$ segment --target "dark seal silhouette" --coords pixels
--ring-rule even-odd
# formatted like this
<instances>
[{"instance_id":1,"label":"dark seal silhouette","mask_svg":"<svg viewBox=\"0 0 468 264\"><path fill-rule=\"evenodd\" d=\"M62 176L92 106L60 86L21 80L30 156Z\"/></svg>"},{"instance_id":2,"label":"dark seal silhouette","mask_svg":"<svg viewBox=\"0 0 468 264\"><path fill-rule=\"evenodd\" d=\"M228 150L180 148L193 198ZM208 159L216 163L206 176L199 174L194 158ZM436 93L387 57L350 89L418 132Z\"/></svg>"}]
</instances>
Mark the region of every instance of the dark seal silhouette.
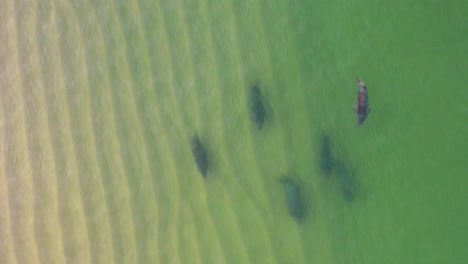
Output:
<instances>
[{"instance_id":1,"label":"dark seal silhouette","mask_svg":"<svg viewBox=\"0 0 468 264\"><path fill-rule=\"evenodd\" d=\"M354 170L347 165L342 162L338 162L336 170L337 170L337 175L341 188L342 193L344 198L349 202L351 202L355 200L357 185Z\"/></svg>"},{"instance_id":2,"label":"dark seal silhouette","mask_svg":"<svg viewBox=\"0 0 468 264\"><path fill-rule=\"evenodd\" d=\"M326 174L324 175L330 176L332 172L336 165L336 157L334 156L332 144L329 136L327 135L323 135L321 142L320 161L320 166L321 170Z\"/></svg>"},{"instance_id":3,"label":"dark seal silhouette","mask_svg":"<svg viewBox=\"0 0 468 264\"><path fill-rule=\"evenodd\" d=\"M365 84L359 77L355 78L358 83L358 103L357 107L353 107L358 116L358 126L362 125L365 120L370 112L371 112L371 108L369 106L368 94L366 85Z\"/></svg>"},{"instance_id":4,"label":"dark seal silhouette","mask_svg":"<svg viewBox=\"0 0 468 264\"><path fill-rule=\"evenodd\" d=\"M202 175L204 177L206 177L209 165L208 162L208 157L206 149L203 146L198 136L195 135L192 140L192 152L199 171Z\"/></svg>"},{"instance_id":5,"label":"dark seal silhouette","mask_svg":"<svg viewBox=\"0 0 468 264\"><path fill-rule=\"evenodd\" d=\"M249 105L251 117L252 121L256 124L257 128L261 129L263 127L265 119L266 113L266 112L262 97L262 94L258 83L251 87L250 92Z\"/></svg>"},{"instance_id":6,"label":"dark seal silhouette","mask_svg":"<svg viewBox=\"0 0 468 264\"><path fill-rule=\"evenodd\" d=\"M301 190L298 184L292 179L287 177L284 177L279 180L283 185L286 195L288 208L289 212L296 220L301 221L305 218L305 210L304 201L302 195Z\"/></svg>"}]
</instances>

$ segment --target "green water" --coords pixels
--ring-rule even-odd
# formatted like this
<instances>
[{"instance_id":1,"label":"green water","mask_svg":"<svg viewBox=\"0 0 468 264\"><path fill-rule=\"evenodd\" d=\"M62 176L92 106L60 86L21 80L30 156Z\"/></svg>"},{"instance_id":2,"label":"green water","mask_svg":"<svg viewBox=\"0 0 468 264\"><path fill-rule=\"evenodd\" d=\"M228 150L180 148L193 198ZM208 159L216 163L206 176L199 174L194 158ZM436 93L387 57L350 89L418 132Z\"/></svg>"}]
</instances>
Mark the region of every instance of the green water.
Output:
<instances>
[{"instance_id":1,"label":"green water","mask_svg":"<svg viewBox=\"0 0 468 264\"><path fill-rule=\"evenodd\" d=\"M0 50L0 159L0 263L353 263L467 263L468 227L466 154L468 79L468 2L459 0L439 1L193 1L48 1L36 2L7 0L0 3L0 32L4 41ZM334 153L353 173L353 201L346 200L337 168L327 178L320 169L321 136L329 135ZM296 221L288 212L285 190L278 180L287 175L300 182L308 213L303 221ZM268 115L261 131L249 119L249 86L259 82ZM358 75L367 83L372 112L361 128L352 107L356 104ZM198 172L189 144L196 133L208 151L210 166L206 180Z\"/></svg>"}]
</instances>

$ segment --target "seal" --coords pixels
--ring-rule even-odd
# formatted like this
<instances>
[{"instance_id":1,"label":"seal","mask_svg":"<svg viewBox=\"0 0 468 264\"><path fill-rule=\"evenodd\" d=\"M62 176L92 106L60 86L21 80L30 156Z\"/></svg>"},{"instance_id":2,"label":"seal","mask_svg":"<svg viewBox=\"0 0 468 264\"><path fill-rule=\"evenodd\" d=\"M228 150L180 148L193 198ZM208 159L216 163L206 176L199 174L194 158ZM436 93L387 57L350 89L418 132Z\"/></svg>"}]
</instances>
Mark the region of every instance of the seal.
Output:
<instances>
[{"instance_id":1,"label":"seal","mask_svg":"<svg viewBox=\"0 0 468 264\"><path fill-rule=\"evenodd\" d=\"M206 150L202 144L198 136L196 134L192 139L192 153L193 155L199 171L202 175L204 177L206 177L208 170L209 165L208 164L208 155Z\"/></svg>"},{"instance_id":2,"label":"seal","mask_svg":"<svg viewBox=\"0 0 468 264\"><path fill-rule=\"evenodd\" d=\"M358 76L356 80L358 83L358 95L357 100L358 98L358 103L357 107L354 107L354 111L357 113L358 118L358 122L357 122L359 126L362 125L365 120L370 112L371 112L371 108L369 106L368 93L366 85Z\"/></svg>"},{"instance_id":3,"label":"seal","mask_svg":"<svg viewBox=\"0 0 468 264\"><path fill-rule=\"evenodd\" d=\"M278 180L282 183L286 194L288 209L290 214L299 222L303 220L305 216L305 209L304 202L300 188L296 181L291 178L287 177L283 177Z\"/></svg>"},{"instance_id":4,"label":"seal","mask_svg":"<svg viewBox=\"0 0 468 264\"><path fill-rule=\"evenodd\" d=\"M263 127L265 119L266 113L265 107L262 98L262 94L258 83L257 83L250 88L250 94L249 105L251 117L252 121L256 124L257 128L260 129Z\"/></svg>"}]
</instances>

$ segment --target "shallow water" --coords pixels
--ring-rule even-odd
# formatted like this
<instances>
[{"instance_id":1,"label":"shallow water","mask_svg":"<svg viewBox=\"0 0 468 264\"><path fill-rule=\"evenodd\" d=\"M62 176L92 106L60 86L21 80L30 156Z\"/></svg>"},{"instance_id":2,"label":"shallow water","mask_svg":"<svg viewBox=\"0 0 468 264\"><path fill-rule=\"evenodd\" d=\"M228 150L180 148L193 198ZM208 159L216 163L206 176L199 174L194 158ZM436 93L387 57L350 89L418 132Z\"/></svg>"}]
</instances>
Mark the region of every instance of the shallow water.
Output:
<instances>
[{"instance_id":1,"label":"shallow water","mask_svg":"<svg viewBox=\"0 0 468 264\"><path fill-rule=\"evenodd\" d=\"M0 263L468 263L465 247L468 243L466 199L467 176L466 153L468 78L468 30L466 1L424 2L393 1L388 3L369 1L142 1L96 3L92 1L49 1L35 2L6 0L0 3L0 33L4 42L0 54L0 165ZM278 180L285 174L298 181L309 213L299 222L289 215L286 194ZM366 82L372 111L361 128L352 109L357 102L357 75ZM249 104L251 86L259 84L265 117L260 129L252 120ZM196 133L207 152L209 168L205 178L200 175L191 150L191 140ZM331 140L329 154L335 158L328 177L321 167L322 140L325 134Z\"/></svg>"}]
</instances>

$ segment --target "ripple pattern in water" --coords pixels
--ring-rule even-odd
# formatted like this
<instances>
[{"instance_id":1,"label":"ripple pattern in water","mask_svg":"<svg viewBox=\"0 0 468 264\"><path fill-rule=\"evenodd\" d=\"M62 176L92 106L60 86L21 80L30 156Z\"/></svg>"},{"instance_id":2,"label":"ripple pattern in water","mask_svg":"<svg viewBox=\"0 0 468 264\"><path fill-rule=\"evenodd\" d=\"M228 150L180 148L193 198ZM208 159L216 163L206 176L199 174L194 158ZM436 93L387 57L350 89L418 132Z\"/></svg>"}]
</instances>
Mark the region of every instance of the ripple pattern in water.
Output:
<instances>
[{"instance_id":1,"label":"ripple pattern in water","mask_svg":"<svg viewBox=\"0 0 468 264\"><path fill-rule=\"evenodd\" d=\"M467 83L465 4L454 0L439 8L436 3L425 3L422 9L400 0L388 6L367 1L233 1L144 0L136 1L41 1L5 0L0 3L0 185L0 263L393 263L466 263L466 227L467 217L464 208L466 182L463 177L466 125L466 89L449 89L440 96L440 87L457 87ZM356 91L354 78L358 74L367 81L374 111L362 128L356 128L352 107ZM195 134L206 150L200 172L192 152L192 138ZM302 184L285 189L278 181L282 175L292 175ZM431 226L442 226L448 230L439 233ZM327 143L317 140L325 131ZM422 140L432 137L430 145ZM448 109L448 113L431 109Z\"/></svg>"}]
</instances>

